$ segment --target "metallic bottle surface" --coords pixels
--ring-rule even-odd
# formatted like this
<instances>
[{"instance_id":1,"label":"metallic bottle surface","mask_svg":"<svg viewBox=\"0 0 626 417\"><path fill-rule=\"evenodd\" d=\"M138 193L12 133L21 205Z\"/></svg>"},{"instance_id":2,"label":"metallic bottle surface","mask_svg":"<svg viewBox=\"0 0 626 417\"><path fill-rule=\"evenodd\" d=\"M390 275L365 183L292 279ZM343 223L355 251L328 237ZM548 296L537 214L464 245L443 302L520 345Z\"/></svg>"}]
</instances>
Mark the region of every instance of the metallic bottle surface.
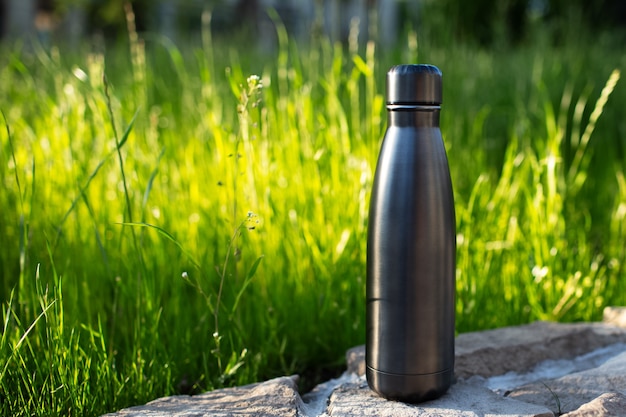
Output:
<instances>
[{"instance_id":1,"label":"metallic bottle surface","mask_svg":"<svg viewBox=\"0 0 626 417\"><path fill-rule=\"evenodd\" d=\"M456 236L453 194L447 158L439 125L440 106L442 99L441 73L438 68L428 65L400 65L391 68L387 75L387 99L388 123L378 160L370 204L367 257L367 304L366 373L369 386L383 397L408 402L420 402L440 397L452 383L454 366Z\"/></svg>"}]
</instances>

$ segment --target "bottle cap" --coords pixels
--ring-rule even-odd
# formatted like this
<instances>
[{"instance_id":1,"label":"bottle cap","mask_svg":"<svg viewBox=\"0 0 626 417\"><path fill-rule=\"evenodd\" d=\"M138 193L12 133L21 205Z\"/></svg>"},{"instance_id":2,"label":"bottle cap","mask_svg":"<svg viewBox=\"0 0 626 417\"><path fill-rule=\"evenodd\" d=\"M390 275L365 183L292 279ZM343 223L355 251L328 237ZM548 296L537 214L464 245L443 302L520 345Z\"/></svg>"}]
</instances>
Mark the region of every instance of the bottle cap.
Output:
<instances>
[{"instance_id":1,"label":"bottle cap","mask_svg":"<svg viewBox=\"0 0 626 417\"><path fill-rule=\"evenodd\" d=\"M418 65L411 64L394 66L387 72L387 104L394 105L418 104L419 105L440 105L442 101L442 73L436 66L420 64Z\"/></svg>"}]
</instances>

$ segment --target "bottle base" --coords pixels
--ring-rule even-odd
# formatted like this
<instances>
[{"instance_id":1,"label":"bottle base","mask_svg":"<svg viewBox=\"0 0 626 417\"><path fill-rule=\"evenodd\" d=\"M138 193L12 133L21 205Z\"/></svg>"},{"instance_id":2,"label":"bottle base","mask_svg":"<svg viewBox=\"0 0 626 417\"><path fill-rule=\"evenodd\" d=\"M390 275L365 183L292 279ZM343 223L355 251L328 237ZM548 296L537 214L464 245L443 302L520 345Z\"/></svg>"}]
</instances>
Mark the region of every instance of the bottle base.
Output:
<instances>
[{"instance_id":1,"label":"bottle base","mask_svg":"<svg viewBox=\"0 0 626 417\"><path fill-rule=\"evenodd\" d=\"M443 395L451 385L453 377L453 369L449 369L441 372L428 374L414 374L410 375L386 373L373 369L368 366L366 370L366 378L371 389L386 399L410 403L417 403L436 399Z\"/></svg>"}]
</instances>

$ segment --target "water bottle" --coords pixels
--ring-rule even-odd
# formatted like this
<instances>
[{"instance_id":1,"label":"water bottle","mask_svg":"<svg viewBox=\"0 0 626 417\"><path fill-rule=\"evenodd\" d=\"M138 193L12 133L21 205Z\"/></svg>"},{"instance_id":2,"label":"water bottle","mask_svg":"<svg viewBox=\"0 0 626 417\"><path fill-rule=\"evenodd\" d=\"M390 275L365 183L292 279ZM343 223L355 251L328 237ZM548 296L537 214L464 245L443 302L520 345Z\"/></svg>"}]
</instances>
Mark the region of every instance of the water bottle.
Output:
<instances>
[{"instance_id":1,"label":"water bottle","mask_svg":"<svg viewBox=\"0 0 626 417\"><path fill-rule=\"evenodd\" d=\"M454 369L456 238L453 192L446 153L439 125L440 107L442 100L442 74L437 67L430 65L397 65L388 70L386 98L388 114L388 126L384 136L376 170L370 204L367 253L366 375L369 386L380 395L389 399L413 403L434 399L444 394L452 382Z\"/></svg>"}]
</instances>

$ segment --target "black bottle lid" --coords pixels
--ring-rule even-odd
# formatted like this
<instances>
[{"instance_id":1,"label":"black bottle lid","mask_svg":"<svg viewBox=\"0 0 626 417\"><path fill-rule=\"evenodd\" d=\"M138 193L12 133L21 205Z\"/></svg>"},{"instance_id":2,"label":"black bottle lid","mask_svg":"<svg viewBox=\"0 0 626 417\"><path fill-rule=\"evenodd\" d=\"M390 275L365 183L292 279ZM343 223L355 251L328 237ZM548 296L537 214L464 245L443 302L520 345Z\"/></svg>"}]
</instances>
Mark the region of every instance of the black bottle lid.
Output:
<instances>
[{"instance_id":1,"label":"black bottle lid","mask_svg":"<svg viewBox=\"0 0 626 417\"><path fill-rule=\"evenodd\" d=\"M427 105L440 105L442 101L442 73L436 66L421 64L418 65L412 64L392 66L387 74L387 104L396 105L410 104Z\"/></svg>"}]
</instances>

